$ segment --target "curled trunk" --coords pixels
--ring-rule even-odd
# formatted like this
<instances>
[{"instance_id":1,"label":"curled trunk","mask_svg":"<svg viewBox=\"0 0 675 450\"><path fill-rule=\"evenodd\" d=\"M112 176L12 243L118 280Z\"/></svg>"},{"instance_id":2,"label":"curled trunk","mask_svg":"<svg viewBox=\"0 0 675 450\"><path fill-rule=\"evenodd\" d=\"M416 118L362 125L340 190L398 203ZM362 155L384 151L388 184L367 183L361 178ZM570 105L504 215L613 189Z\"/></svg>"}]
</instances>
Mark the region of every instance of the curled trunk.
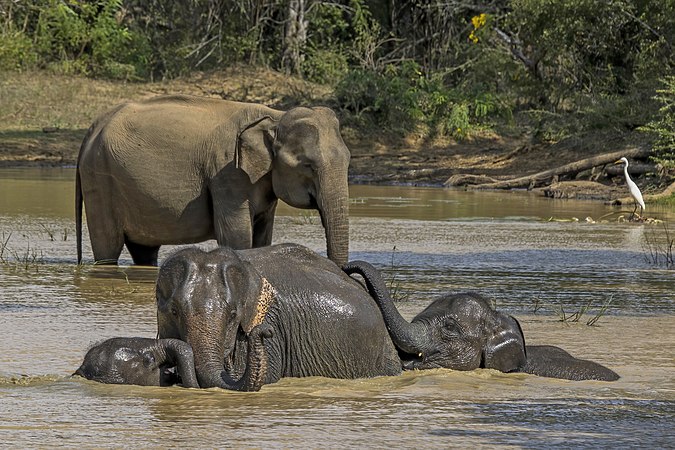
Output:
<instances>
[{"instance_id":1,"label":"curled trunk","mask_svg":"<svg viewBox=\"0 0 675 450\"><path fill-rule=\"evenodd\" d=\"M239 379L235 379L224 367L224 355L222 343L217 343L197 352L195 356L195 366L199 385L203 388L217 387L230 390L243 391L256 391L260 390L265 381L267 370L267 356L264 346L264 339L272 336L271 326L262 324L255 327L250 333L247 340L247 359L244 373Z\"/></svg>"},{"instance_id":2,"label":"curled trunk","mask_svg":"<svg viewBox=\"0 0 675 450\"><path fill-rule=\"evenodd\" d=\"M368 291L379 306L391 338L395 345L404 352L416 355L423 354L428 349L427 327L420 323L408 323L401 315L395 306L384 281L378 270L370 264L364 261L352 261L343 266L343 270L349 275L358 274L364 279Z\"/></svg>"},{"instance_id":3,"label":"curled trunk","mask_svg":"<svg viewBox=\"0 0 675 450\"><path fill-rule=\"evenodd\" d=\"M190 388L199 388L199 384L197 380L194 362L194 357L192 349L189 344L178 339L168 338L160 340L162 349L166 354L166 360L176 366L176 372L180 379L183 386Z\"/></svg>"}]
</instances>

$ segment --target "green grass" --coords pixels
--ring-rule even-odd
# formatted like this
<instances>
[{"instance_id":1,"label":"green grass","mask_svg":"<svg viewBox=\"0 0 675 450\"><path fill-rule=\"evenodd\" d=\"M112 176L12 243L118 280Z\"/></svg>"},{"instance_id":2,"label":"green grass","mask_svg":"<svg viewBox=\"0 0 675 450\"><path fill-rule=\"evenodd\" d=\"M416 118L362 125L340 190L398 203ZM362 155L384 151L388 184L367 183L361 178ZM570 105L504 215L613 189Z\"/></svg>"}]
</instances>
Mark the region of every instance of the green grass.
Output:
<instances>
[{"instance_id":1,"label":"green grass","mask_svg":"<svg viewBox=\"0 0 675 450\"><path fill-rule=\"evenodd\" d=\"M650 202L658 205L673 206L675 207L675 193L673 193L668 196L662 197L660 197L656 199L652 202Z\"/></svg>"}]
</instances>

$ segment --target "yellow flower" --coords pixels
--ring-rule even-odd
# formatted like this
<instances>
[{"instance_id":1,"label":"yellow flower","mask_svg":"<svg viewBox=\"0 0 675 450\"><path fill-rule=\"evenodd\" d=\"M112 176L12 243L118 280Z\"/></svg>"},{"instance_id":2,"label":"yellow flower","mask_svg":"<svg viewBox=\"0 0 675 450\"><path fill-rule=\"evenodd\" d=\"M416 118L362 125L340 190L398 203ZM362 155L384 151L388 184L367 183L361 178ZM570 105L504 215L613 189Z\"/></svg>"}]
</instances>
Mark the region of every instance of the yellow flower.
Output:
<instances>
[{"instance_id":1,"label":"yellow flower","mask_svg":"<svg viewBox=\"0 0 675 450\"><path fill-rule=\"evenodd\" d=\"M480 15L472 17L471 21L473 25L476 30L480 28L486 24L486 21L487 17L485 13L481 13Z\"/></svg>"}]
</instances>

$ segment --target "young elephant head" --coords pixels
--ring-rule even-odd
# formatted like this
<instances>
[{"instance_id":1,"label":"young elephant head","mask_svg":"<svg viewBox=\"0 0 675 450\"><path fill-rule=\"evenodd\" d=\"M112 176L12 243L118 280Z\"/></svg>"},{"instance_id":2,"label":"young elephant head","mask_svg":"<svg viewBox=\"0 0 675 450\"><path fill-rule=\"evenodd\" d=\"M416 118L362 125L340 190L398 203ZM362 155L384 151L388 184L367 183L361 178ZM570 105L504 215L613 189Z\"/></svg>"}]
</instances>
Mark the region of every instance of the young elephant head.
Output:
<instances>
[{"instance_id":1,"label":"young elephant head","mask_svg":"<svg viewBox=\"0 0 675 450\"><path fill-rule=\"evenodd\" d=\"M154 339L135 337L133 338L111 338L96 345L87 352L83 362L74 374L99 382L111 384L130 384L146 386L167 386L179 383L186 387L199 388L195 375L192 350L188 344L176 339Z\"/></svg>"},{"instance_id":2,"label":"young elephant head","mask_svg":"<svg viewBox=\"0 0 675 450\"><path fill-rule=\"evenodd\" d=\"M160 338L177 338L185 341L193 347L196 374L200 386L204 388L217 387L233 390L259 390L264 381L266 362L263 339L271 336L271 328L262 323L268 307L273 298L271 288L249 263L242 261L234 251L228 248L220 247L208 253L196 248L184 249L169 257L160 268L156 291L157 300L158 332ZM248 358L244 373L239 379L234 379L233 374L226 370L225 359L234 360L236 351L247 352ZM248 337L248 348L237 348L237 336L241 329Z\"/></svg>"},{"instance_id":3,"label":"young elephant head","mask_svg":"<svg viewBox=\"0 0 675 450\"><path fill-rule=\"evenodd\" d=\"M506 372L516 371L526 363L524 336L518 322L512 317L494 310L485 298L475 293L447 295L437 299L409 323L400 314L394 305L384 281L378 271L369 263L362 261L352 261L342 268L349 274L357 273L362 276L371 295L379 305L391 337L399 352L405 369L451 368L457 370L470 370L478 368L491 368Z\"/></svg>"},{"instance_id":4,"label":"young elephant head","mask_svg":"<svg viewBox=\"0 0 675 450\"><path fill-rule=\"evenodd\" d=\"M448 295L438 298L409 323L403 319L396 309L380 274L371 264L361 261L354 261L343 267L347 274L357 273L362 276L371 295L379 305L392 340L399 350L405 369L420 369L441 367L459 370L469 370L479 368L491 368L506 372L523 372L541 376L574 380L589 380L614 381L620 377L614 371L595 362L576 358L560 348L553 346L526 346L523 332L517 319L494 310L485 298L474 293Z\"/></svg>"}]
</instances>

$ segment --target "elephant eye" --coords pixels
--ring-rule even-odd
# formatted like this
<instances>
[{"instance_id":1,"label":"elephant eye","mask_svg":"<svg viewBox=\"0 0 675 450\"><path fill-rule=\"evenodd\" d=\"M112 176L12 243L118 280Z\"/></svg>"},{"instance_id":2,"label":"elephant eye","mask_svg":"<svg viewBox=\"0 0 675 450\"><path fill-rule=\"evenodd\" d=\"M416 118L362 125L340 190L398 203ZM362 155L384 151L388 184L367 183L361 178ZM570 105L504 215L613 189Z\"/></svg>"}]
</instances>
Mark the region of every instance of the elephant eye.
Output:
<instances>
[{"instance_id":1,"label":"elephant eye","mask_svg":"<svg viewBox=\"0 0 675 450\"><path fill-rule=\"evenodd\" d=\"M174 306L172 306L170 310L171 314L174 316L178 316L178 311L176 307Z\"/></svg>"},{"instance_id":2,"label":"elephant eye","mask_svg":"<svg viewBox=\"0 0 675 450\"><path fill-rule=\"evenodd\" d=\"M441 327L443 334L451 336L459 335L461 331L461 327L457 321L451 317L447 317L444 321Z\"/></svg>"}]
</instances>

